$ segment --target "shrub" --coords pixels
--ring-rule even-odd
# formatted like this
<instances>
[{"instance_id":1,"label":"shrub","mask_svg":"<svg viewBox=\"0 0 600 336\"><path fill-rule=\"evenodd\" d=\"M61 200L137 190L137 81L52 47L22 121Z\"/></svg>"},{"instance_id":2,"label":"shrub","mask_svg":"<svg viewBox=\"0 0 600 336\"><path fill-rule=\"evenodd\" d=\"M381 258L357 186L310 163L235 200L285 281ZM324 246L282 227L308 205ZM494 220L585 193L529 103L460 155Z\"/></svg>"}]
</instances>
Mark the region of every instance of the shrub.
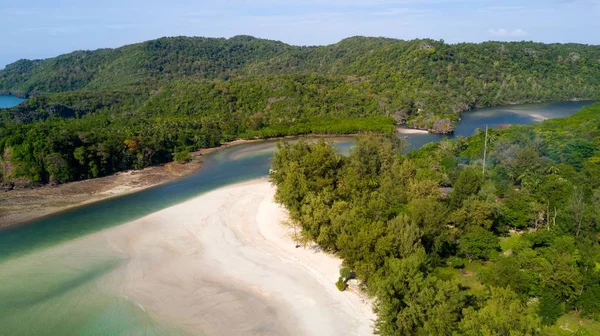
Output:
<instances>
[{"instance_id":1,"label":"shrub","mask_svg":"<svg viewBox=\"0 0 600 336\"><path fill-rule=\"evenodd\" d=\"M174 154L174 161L180 163L187 162L191 161L192 157L190 155L188 151L179 151Z\"/></svg>"},{"instance_id":2,"label":"shrub","mask_svg":"<svg viewBox=\"0 0 600 336\"><path fill-rule=\"evenodd\" d=\"M464 268L464 260L463 258L455 257L451 257L449 261L450 261L451 268L452 267L456 269L460 269Z\"/></svg>"},{"instance_id":3,"label":"shrub","mask_svg":"<svg viewBox=\"0 0 600 336\"><path fill-rule=\"evenodd\" d=\"M337 287L339 291L343 291L347 288L347 284L346 283L341 276L338 279L337 283L336 281L336 287Z\"/></svg>"}]
</instances>

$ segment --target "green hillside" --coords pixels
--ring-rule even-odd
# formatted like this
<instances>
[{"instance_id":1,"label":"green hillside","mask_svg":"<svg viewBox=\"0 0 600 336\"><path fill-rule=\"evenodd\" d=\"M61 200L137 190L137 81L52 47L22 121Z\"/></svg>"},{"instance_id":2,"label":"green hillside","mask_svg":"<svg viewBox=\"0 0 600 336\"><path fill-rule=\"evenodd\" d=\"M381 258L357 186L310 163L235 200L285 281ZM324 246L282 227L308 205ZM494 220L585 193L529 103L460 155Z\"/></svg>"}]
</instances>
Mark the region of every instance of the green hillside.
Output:
<instances>
[{"instance_id":1,"label":"green hillside","mask_svg":"<svg viewBox=\"0 0 600 336\"><path fill-rule=\"evenodd\" d=\"M140 168L184 157L187 152L237 138L256 138L313 133L341 134L373 131L385 133L392 131L398 123L442 133L452 132L461 112L474 107L542 101L562 101L579 98L600 98L600 47L574 44L507 43L453 44L430 40L405 41L381 38L352 37L330 46L302 47L244 36L228 39L181 37L164 38L118 48L76 52L47 60L19 61L0 71L0 91L27 95L31 98L15 108L0 110L0 177L5 184L16 180L40 183L71 181L107 175L125 169Z\"/></svg>"},{"instance_id":2,"label":"green hillside","mask_svg":"<svg viewBox=\"0 0 600 336\"><path fill-rule=\"evenodd\" d=\"M242 35L229 39L186 37L163 38L115 49L103 49L95 51L80 51L50 59L32 61L22 60L9 65L0 72L0 91L27 95L80 90L109 90L131 87L157 89L174 80L194 79L225 80L296 74L312 74L361 82L374 93L364 104L378 105L378 113L393 117L400 122L407 121L411 126L443 132L452 131L435 125L435 120L445 120L451 125L460 118L460 112L476 107L505 104L592 98L598 98L600 94L600 47L574 44L546 44L527 42L499 42L448 44L441 41L425 40L406 41L382 38L352 37L333 45L314 47L299 47Z\"/></svg>"}]
</instances>

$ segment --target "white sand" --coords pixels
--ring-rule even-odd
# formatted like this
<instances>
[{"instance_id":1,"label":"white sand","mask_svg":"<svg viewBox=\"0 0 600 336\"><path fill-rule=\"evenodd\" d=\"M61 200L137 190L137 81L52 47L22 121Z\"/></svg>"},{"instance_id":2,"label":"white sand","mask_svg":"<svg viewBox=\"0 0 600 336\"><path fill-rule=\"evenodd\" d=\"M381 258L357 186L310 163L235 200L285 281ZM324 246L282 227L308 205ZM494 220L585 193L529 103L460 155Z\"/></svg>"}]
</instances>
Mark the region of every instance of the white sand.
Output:
<instances>
[{"instance_id":1,"label":"white sand","mask_svg":"<svg viewBox=\"0 0 600 336\"><path fill-rule=\"evenodd\" d=\"M264 178L222 188L132 222L91 235L70 243L75 248L103 245L124 258L123 265L103 277L99 286L128 299L155 318L180 326L194 334L219 335L371 335L374 316L369 303L357 294L349 291L339 292L333 283L337 280L341 259L312 249L296 248L287 231L280 223L285 217L285 211L273 202L274 189Z\"/></svg>"},{"instance_id":2,"label":"white sand","mask_svg":"<svg viewBox=\"0 0 600 336\"><path fill-rule=\"evenodd\" d=\"M401 127L396 129L397 133L404 134L426 134L430 133L426 130L424 130L409 128L405 128Z\"/></svg>"}]
</instances>

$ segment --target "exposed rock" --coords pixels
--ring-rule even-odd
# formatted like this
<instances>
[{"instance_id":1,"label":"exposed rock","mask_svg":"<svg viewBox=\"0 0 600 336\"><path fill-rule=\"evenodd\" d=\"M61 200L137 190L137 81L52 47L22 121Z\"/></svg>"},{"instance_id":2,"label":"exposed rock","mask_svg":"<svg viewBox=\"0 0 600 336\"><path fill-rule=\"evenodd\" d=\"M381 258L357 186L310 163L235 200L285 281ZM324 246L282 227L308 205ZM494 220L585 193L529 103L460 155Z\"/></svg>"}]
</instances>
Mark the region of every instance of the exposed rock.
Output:
<instances>
[{"instance_id":1,"label":"exposed rock","mask_svg":"<svg viewBox=\"0 0 600 336\"><path fill-rule=\"evenodd\" d=\"M430 50L435 48L431 45L427 43L423 43L419 45L418 49L421 50Z\"/></svg>"},{"instance_id":2,"label":"exposed rock","mask_svg":"<svg viewBox=\"0 0 600 336\"><path fill-rule=\"evenodd\" d=\"M455 127L453 122L451 120L447 119L439 119L434 122L432 129L429 131L432 133L446 134L450 134L454 132Z\"/></svg>"},{"instance_id":3,"label":"exposed rock","mask_svg":"<svg viewBox=\"0 0 600 336\"><path fill-rule=\"evenodd\" d=\"M577 62L581 59L581 55L580 54L575 52L573 52L569 53L569 56L568 56L572 63L573 62Z\"/></svg>"},{"instance_id":4,"label":"exposed rock","mask_svg":"<svg viewBox=\"0 0 600 336\"><path fill-rule=\"evenodd\" d=\"M396 124L404 124L408 118L409 114L408 115L408 110L402 109L404 110L398 110L393 113L392 116L396 122Z\"/></svg>"},{"instance_id":5,"label":"exposed rock","mask_svg":"<svg viewBox=\"0 0 600 336\"><path fill-rule=\"evenodd\" d=\"M10 182L6 183L4 183L0 184L0 192L6 192L14 189L14 183Z\"/></svg>"}]
</instances>

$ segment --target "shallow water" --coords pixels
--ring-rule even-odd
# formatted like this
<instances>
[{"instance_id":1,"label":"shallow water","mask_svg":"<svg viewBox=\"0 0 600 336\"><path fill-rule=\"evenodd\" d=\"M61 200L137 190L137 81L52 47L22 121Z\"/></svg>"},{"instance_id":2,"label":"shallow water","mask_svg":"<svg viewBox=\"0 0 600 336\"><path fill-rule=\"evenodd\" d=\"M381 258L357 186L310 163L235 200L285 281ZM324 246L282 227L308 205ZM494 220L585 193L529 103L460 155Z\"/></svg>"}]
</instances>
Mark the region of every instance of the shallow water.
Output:
<instances>
[{"instance_id":1,"label":"shallow water","mask_svg":"<svg viewBox=\"0 0 600 336\"><path fill-rule=\"evenodd\" d=\"M83 248L74 253L69 249L61 249L65 245L70 244L74 239L136 219L186 200L208 191L230 184L267 176L270 165L270 159L275 150L275 140L226 148L205 156L203 167L199 172L179 180L131 194L87 205L32 222L25 225L0 231L0 335L148 335L181 334L181 330L165 321L159 321L126 297L120 297L103 287L105 277L109 276L112 270L126 262L122 256L98 246ZM537 122L541 119L570 115L591 102L564 103L510 106L476 110L465 114L454 135L468 136L478 128L495 127L506 124L528 124ZM408 139L413 149L426 143L443 139L442 135L424 134L411 134ZM340 151L347 152L353 143L351 139L342 139L336 145Z\"/></svg>"}]
</instances>

